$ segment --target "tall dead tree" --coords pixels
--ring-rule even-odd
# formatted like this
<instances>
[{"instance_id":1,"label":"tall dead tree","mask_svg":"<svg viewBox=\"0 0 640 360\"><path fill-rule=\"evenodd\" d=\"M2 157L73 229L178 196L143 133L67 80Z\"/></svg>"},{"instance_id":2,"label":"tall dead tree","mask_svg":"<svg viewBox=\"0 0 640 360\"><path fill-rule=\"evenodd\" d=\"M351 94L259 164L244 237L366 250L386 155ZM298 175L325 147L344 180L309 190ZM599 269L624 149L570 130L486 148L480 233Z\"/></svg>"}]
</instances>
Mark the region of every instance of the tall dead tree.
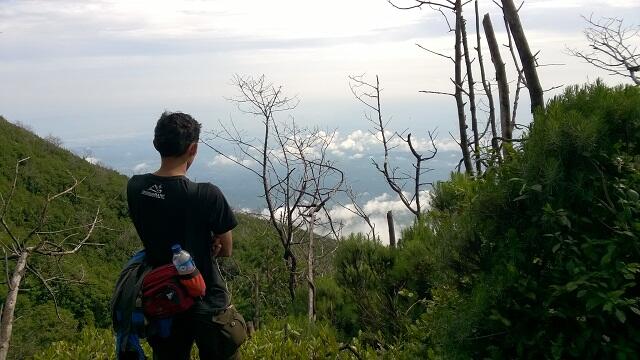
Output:
<instances>
[{"instance_id":1,"label":"tall dead tree","mask_svg":"<svg viewBox=\"0 0 640 360\"><path fill-rule=\"evenodd\" d=\"M290 131L293 148L284 151L290 151L303 166L303 177L311 184L304 192L304 199L301 208L307 209L305 213L308 225L307 230L308 237L307 258L308 309L308 319L313 322L316 318L316 291L315 282L316 262L315 243L317 226L324 226L329 228L329 233L335 236L338 241L340 237L334 228L334 224L328 211L326 205L342 188L344 181L344 173L333 164L327 157L327 150L333 140L333 136L319 136L315 133L308 134L301 134L295 130ZM318 224L319 217L325 221ZM319 213L325 217L317 216Z\"/></svg>"},{"instance_id":2,"label":"tall dead tree","mask_svg":"<svg viewBox=\"0 0 640 360\"><path fill-rule=\"evenodd\" d=\"M519 101L520 97L520 93L523 87L527 88L526 80L524 76L524 71L520 65L516 55L514 47L512 34L509 27L508 22L506 18L504 18L504 23L507 34L508 42L507 46L517 73L517 78L516 87L513 99L512 113L511 118L511 126L514 130L516 126L516 118Z\"/></svg>"},{"instance_id":3,"label":"tall dead tree","mask_svg":"<svg viewBox=\"0 0 640 360\"><path fill-rule=\"evenodd\" d=\"M498 89L499 99L501 131L502 139L504 141L509 141L512 137L512 131L510 109L509 89L506 72L505 64L502 59L498 43L496 39L491 20L489 14L485 14L483 20L483 25L487 40L492 62L494 65L496 72L496 78Z\"/></svg>"},{"instance_id":4,"label":"tall dead tree","mask_svg":"<svg viewBox=\"0 0 640 360\"><path fill-rule=\"evenodd\" d=\"M521 60L522 68L531 100L531 111L533 114L537 108L544 109L544 93L537 72L537 65L535 56L531 51L518 14L518 10L512 0L501 0L503 13L507 21Z\"/></svg>"},{"instance_id":5,"label":"tall dead tree","mask_svg":"<svg viewBox=\"0 0 640 360\"><path fill-rule=\"evenodd\" d=\"M455 84L454 94L458 115L458 125L460 137L459 142L462 152L465 169L468 174L473 174L473 168L469 151L469 146L467 132L465 105L463 98L464 87L462 64L463 53L462 50L463 37L462 29L464 22L462 15L462 7L461 0L456 0L454 8L455 16L455 31L454 62L454 86Z\"/></svg>"},{"instance_id":6,"label":"tall dead tree","mask_svg":"<svg viewBox=\"0 0 640 360\"><path fill-rule=\"evenodd\" d=\"M438 154L433 132L428 132L429 140L429 147L426 155L419 152L411 133L406 134L395 132L390 132L387 128L389 121L384 121L381 104L381 90L378 75L374 83L365 81L363 76L350 76L350 87L354 97L372 112L364 114L366 118L372 125L374 130L372 134L379 140L383 148L384 156L382 164L375 160L372 160L373 165L384 177L391 190L395 192L404 205L418 220L422 215L422 206L420 196L422 188L433 183L423 181L423 176L432 169L423 165ZM390 151L401 145L406 145L413 157L413 171L404 171L390 164ZM410 185L411 191L406 191Z\"/></svg>"},{"instance_id":7,"label":"tall dead tree","mask_svg":"<svg viewBox=\"0 0 640 360\"><path fill-rule=\"evenodd\" d=\"M493 1L502 9L510 43L513 35L513 45L510 49L517 48L520 62L513 55L518 72L514 107L511 106L505 65L500 56L499 46L490 20L487 15L483 22L483 26L496 72L496 79L498 90L498 106L494 102L491 86L493 80L487 78L482 60L482 45L480 39L480 25L477 0L475 2L476 35L478 63L482 80L482 89L488 100L488 118L484 131L480 131L478 120L478 105L483 101L474 85L475 81L473 65L474 61L468 41L467 28L463 8L472 0L438 0L434 1L416 0L387 0L396 8L406 10L427 7L441 14L445 20L450 32L454 32L454 54L449 55L418 45L422 50L452 61L454 75L451 80L454 85L454 92L426 90L420 91L429 94L449 95L455 98L457 112L459 136L458 144L461 148L462 158L458 168L463 164L466 172L471 175L475 173L479 175L486 161L482 154L482 140L491 128L491 146L493 151L490 157L500 159L500 148L506 151L505 146L501 146L499 140L507 144L512 142L513 133L520 91L525 87L529 89L532 105L531 112L538 108L544 108L544 91L541 87L537 72L537 54L532 54L521 24L517 9L511 0ZM499 136L496 124L496 107L500 107L501 133ZM470 115L472 138L467 135L467 114ZM455 21L451 20L447 14L455 15ZM468 113L466 108L467 102L469 106Z\"/></svg>"},{"instance_id":8,"label":"tall dead tree","mask_svg":"<svg viewBox=\"0 0 640 360\"><path fill-rule=\"evenodd\" d=\"M494 153L499 159L499 148L497 136L497 132L495 118L495 107L491 85L491 84L487 79L483 61L482 50L480 26L478 3L478 0L476 0L475 5L476 38L476 49L478 56L478 61L481 73L481 79L484 91L488 101L488 113L487 127L490 126L491 132L491 145Z\"/></svg>"},{"instance_id":9,"label":"tall dead tree","mask_svg":"<svg viewBox=\"0 0 640 360\"><path fill-rule=\"evenodd\" d=\"M297 106L298 100L284 96L281 88L267 81L264 76L256 77L235 75L233 82L239 94L230 100L236 104L241 112L254 116L262 123L262 135L258 138L247 136L245 132L236 128L235 124L228 125L220 124L221 130L216 132L210 132L211 137L202 142L221 156L253 173L260 181L270 223L275 230L283 248L283 255L289 274L288 286L291 300L295 299L295 291L299 274L298 261L294 246L303 244L307 212L312 207L322 210L326 201L319 206L316 195L324 199L335 191L326 187L324 183L338 170L326 159L326 150L334 134L315 129L299 128L292 119L289 123L279 122L273 117L277 113L292 110ZM232 150L227 151L214 144L213 140L220 140L232 146ZM317 183L324 184L319 189Z\"/></svg>"},{"instance_id":10,"label":"tall dead tree","mask_svg":"<svg viewBox=\"0 0 640 360\"><path fill-rule=\"evenodd\" d=\"M13 198L17 189L20 167L30 158L26 158L16 162L14 178L6 199L0 193L0 223L2 230L0 240L0 246L4 254L5 268L7 279L7 294L3 304L0 322L0 360L5 360L8 354L18 296L22 283L26 276L30 274L36 277L48 291L54 302L57 310L57 299L54 289L55 284L78 283L79 279L71 279L60 273L55 276L46 277L31 263L36 257L52 258L56 259L77 253L86 246L97 246L102 245L88 242L100 221L99 217L100 211L98 207L92 220L88 223L62 229L51 230L45 228L48 224L49 211L53 203L65 196L74 196L76 189L83 181L74 179L73 184L57 194L51 194L47 196L43 203L37 219L33 219L34 227L27 231L17 231L10 224L9 217Z\"/></svg>"},{"instance_id":11,"label":"tall dead tree","mask_svg":"<svg viewBox=\"0 0 640 360\"><path fill-rule=\"evenodd\" d=\"M474 88L475 84L474 80L471 56L468 43L466 27L466 20L461 16L460 30L461 34L466 68L466 75L468 86L468 91L467 95L469 100L471 119L473 138L474 161L476 168L476 174L480 175L482 171L482 164L480 152L480 139L478 127L475 90Z\"/></svg>"},{"instance_id":12,"label":"tall dead tree","mask_svg":"<svg viewBox=\"0 0 640 360\"><path fill-rule=\"evenodd\" d=\"M455 98L458 120L459 138L458 143L460 147L462 155L462 160L467 174L474 175L474 170L473 163L471 159L470 149L470 145L476 144L476 141L470 144L467 133L468 128L467 123L464 97L463 94L470 98L473 96L473 109L475 112L475 95L471 95L464 87L465 79L467 78L466 73L463 69L463 59L466 54L463 50L466 34L463 34L464 19L462 15L463 9L463 4L461 0L448 0L434 1L412 0L412 5L399 5L393 0L388 0L389 3L396 8L406 10L420 8L424 6L428 6L435 11L439 12L444 18L450 30L455 33L454 48L454 56L449 56L429 49L418 44L418 46L432 54L445 58L453 62L454 68L454 78L451 80L454 86L453 93L447 92L427 90L420 91L420 92L430 94L449 95ZM450 23L445 11L453 12L455 16L455 26L451 29ZM479 157L476 157L477 163L480 163ZM480 140L479 137L477 143L479 144ZM468 69L470 69L470 60Z\"/></svg>"},{"instance_id":13,"label":"tall dead tree","mask_svg":"<svg viewBox=\"0 0 640 360\"><path fill-rule=\"evenodd\" d=\"M638 74L640 71L640 52L637 47L640 43L640 26L624 26L622 19L604 17L598 20L594 20L592 15L590 18L582 17L588 23L584 33L591 51L587 52L569 48L569 53L584 60L594 66L606 71L611 75L618 76L622 76L629 79L636 85L640 85L640 78Z\"/></svg>"}]
</instances>

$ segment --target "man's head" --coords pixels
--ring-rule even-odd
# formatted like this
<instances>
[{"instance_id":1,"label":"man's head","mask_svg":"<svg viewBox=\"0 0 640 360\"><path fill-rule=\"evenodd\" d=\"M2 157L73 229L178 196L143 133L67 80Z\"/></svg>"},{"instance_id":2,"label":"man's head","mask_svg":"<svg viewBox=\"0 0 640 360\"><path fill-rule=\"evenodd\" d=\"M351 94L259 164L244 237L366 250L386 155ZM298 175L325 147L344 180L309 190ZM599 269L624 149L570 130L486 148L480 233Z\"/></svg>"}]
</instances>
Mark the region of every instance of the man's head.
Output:
<instances>
[{"instance_id":1,"label":"man's head","mask_svg":"<svg viewBox=\"0 0 640 360\"><path fill-rule=\"evenodd\" d=\"M159 119L155 127L153 145L160 154L162 158L178 158L183 157L187 160L189 165L193 160L197 151L197 144L199 137L201 125L193 117L188 114L177 112L173 113L165 111Z\"/></svg>"}]
</instances>

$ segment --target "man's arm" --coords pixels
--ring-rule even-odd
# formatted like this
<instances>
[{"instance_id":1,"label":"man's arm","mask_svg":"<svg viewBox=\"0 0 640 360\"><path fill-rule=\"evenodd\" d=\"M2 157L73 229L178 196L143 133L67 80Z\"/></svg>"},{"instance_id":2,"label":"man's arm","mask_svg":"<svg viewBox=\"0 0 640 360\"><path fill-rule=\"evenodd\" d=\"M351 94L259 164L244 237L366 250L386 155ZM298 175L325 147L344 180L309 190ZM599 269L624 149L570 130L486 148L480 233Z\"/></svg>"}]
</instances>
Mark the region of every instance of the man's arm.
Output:
<instances>
[{"instance_id":1,"label":"man's arm","mask_svg":"<svg viewBox=\"0 0 640 360\"><path fill-rule=\"evenodd\" d=\"M226 257L231 256L232 252L232 235L231 230L238 224L231 208L219 188L209 183L207 194L209 205L209 224L211 232L212 247L211 252L213 256Z\"/></svg>"},{"instance_id":2,"label":"man's arm","mask_svg":"<svg viewBox=\"0 0 640 360\"><path fill-rule=\"evenodd\" d=\"M227 257L231 256L232 252L233 243L232 234L231 230L221 234L213 234L212 241L213 239L212 250L212 255L216 257Z\"/></svg>"}]
</instances>

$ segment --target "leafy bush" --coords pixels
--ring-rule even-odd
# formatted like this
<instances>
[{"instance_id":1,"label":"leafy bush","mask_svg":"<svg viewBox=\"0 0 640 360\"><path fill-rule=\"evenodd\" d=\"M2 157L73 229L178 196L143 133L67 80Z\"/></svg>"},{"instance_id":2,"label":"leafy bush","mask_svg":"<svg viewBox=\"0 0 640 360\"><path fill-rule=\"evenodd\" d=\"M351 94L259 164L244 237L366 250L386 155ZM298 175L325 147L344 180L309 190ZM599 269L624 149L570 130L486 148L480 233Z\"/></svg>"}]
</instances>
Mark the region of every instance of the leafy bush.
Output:
<instances>
[{"instance_id":1,"label":"leafy bush","mask_svg":"<svg viewBox=\"0 0 640 360\"><path fill-rule=\"evenodd\" d=\"M432 209L406 232L396 251L353 237L340 246L336 259L336 281L355 304L360 319L351 330L360 329L376 340L388 339L384 347L399 346L407 357L478 358L633 358L640 347L640 195L640 87L609 88L597 83L580 88L572 87L549 103L546 111L538 114L522 145L511 149L509 157L499 166L488 169L481 178L471 179L461 174L454 174L449 181L437 184L433 190Z\"/></svg>"},{"instance_id":2,"label":"leafy bush","mask_svg":"<svg viewBox=\"0 0 640 360\"><path fill-rule=\"evenodd\" d=\"M431 342L448 356L554 358L579 357L633 357L640 344L640 321L638 277L640 273L640 204L636 195L640 185L640 166L638 150L640 135L640 89L631 87L608 88L599 83L581 88L573 87L549 103L546 112L537 116L523 148L514 152L508 162L488 173L473 187L456 187L457 179L440 186L434 201L438 210L447 212L445 219L453 220L450 234L435 233L441 242L454 238L465 239L466 258L478 258L479 270L472 273L471 287L460 286L460 281L442 285L439 291L445 296L433 298L428 312L417 322L434 335L420 341Z\"/></svg>"}]
</instances>

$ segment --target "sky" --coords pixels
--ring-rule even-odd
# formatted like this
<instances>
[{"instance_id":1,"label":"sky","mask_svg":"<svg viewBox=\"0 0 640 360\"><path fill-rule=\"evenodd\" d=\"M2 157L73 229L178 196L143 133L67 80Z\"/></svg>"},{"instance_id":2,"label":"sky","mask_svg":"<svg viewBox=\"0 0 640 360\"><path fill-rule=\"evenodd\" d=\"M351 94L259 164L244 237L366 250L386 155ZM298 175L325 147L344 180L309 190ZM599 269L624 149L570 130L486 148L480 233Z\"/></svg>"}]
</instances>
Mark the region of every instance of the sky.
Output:
<instances>
[{"instance_id":1,"label":"sky","mask_svg":"<svg viewBox=\"0 0 640 360\"><path fill-rule=\"evenodd\" d=\"M455 144L448 133L455 130L455 105L451 97L420 94L419 90L450 90L451 64L420 49L416 44L441 52L450 52L454 40L441 15L431 9L397 10L385 0L272 0L268 1L198 0L169 1L47 0L0 0L0 114L9 120L23 122L42 135L54 134L69 147L128 175L151 170L158 162L150 146L152 127L163 110L190 112L208 129L216 129L219 123L232 121L249 132L256 130L255 120L242 115L225 99L236 95L231 80L234 74L263 75L302 101L290 114L299 124L339 131L334 155L352 168L365 165L368 124L363 115L364 110L349 91L348 75L381 76L383 112L395 130L408 129L425 137L427 130L438 129L441 148L455 151ZM543 87L583 83L603 76L608 83L622 83L622 78L612 78L566 53L566 46L585 48L583 15L622 17L628 25L640 25L640 0L527 0L519 13L532 49L540 50L540 63L562 65L539 67ZM229 164L217 163L214 154L205 152L198 177L225 182L213 169L227 169ZM507 42L498 7L490 0L480 0L480 13L490 12L500 42ZM446 150L436 173L444 177L457 161ZM375 185L367 201L391 201L382 183ZM472 3L465 8L471 29L475 26ZM375 172L361 172L353 176L375 176ZM525 111L520 116L524 123L530 118ZM414 3L410 0L397 0L398 5ZM237 202L254 206L238 197ZM522 109L529 107L523 99Z\"/></svg>"}]
</instances>

